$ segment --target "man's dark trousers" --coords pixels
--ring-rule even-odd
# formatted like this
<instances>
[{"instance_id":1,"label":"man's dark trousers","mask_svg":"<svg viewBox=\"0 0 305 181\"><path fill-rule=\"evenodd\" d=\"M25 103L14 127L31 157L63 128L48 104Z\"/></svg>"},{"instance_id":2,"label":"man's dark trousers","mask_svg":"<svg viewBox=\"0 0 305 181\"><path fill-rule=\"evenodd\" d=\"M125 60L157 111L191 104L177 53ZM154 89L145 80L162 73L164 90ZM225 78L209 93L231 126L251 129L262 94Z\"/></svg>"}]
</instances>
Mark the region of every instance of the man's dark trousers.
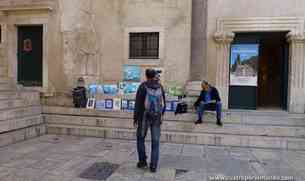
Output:
<instances>
[{"instance_id":1,"label":"man's dark trousers","mask_svg":"<svg viewBox=\"0 0 305 181\"><path fill-rule=\"evenodd\" d=\"M146 158L147 158L145 150L145 138L147 134L148 129L150 126L151 136L151 158L150 167L153 168L157 168L159 159L159 151L161 128L160 129L161 123L161 114L156 118L151 118L144 113L144 119L140 122L139 122L137 130L137 147L139 159L140 162L146 162Z\"/></svg>"},{"instance_id":2,"label":"man's dark trousers","mask_svg":"<svg viewBox=\"0 0 305 181\"><path fill-rule=\"evenodd\" d=\"M221 102L212 103L204 104L202 101L199 106L197 108L198 119L201 120L203 119L203 115L206 110L212 111L216 111L216 116L217 120L221 121L221 114L222 106Z\"/></svg>"}]
</instances>

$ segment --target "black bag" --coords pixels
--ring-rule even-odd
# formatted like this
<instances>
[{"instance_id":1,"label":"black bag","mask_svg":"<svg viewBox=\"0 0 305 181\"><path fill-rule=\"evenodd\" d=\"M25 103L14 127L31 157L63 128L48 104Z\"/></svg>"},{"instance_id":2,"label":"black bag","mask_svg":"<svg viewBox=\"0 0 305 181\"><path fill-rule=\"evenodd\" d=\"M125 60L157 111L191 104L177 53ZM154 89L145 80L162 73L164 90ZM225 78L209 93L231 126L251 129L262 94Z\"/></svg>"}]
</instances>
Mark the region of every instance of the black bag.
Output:
<instances>
[{"instance_id":1,"label":"black bag","mask_svg":"<svg viewBox=\"0 0 305 181\"><path fill-rule=\"evenodd\" d=\"M84 87L77 87L73 89L72 93L74 106L77 108L85 108L86 106L87 101L86 94L86 88Z\"/></svg>"},{"instance_id":2,"label":"black bag","mask_svg":"<svg viewBox=\"0 0 305 181\"><path fill-rule=\"evenodd\" d=\"M177 107L175 111L175 115L178 114L180 114L187 113L188 107L188 105L184 102L180 102L182 103L178 103L177 106Z\"/></svg>"}]
</instances>

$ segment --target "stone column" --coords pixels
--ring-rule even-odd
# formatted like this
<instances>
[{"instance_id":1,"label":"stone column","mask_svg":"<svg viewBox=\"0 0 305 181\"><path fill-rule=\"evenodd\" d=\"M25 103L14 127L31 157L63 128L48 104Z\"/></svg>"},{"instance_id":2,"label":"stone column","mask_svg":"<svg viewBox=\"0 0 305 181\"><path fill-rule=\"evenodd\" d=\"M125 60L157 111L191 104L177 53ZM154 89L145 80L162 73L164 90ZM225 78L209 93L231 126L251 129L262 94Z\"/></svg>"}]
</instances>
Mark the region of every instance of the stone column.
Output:
<instances>
[{"instance_id":1,"label":"stone column","mask_svg":"<svg viewBox=\"0 0 305 181\"><path fill-rule=\"evenodd\" d=\"M216 32L214 36L214 38L217 44L217 49L216 54L217 52L216 58L217 56L216 63L217 67L216 72L216 87L219 91L222 100L223 106L224 109L228 109L229 83L229 65L230 49L230 45L233 40L235 36L233 32Z\"/></svg>"},{"instance_id":2,"label":"stone column","mask_svg":"<svg viewBox=\"0 0 305 181\"><path fill-rule=\"evenodd\" d=\"M288 42L290 43L289 56L289 76L288 81L289 79L288 88L288 104L289 112L298 113L304 113L305 105L305 34L301 33L291 32L287 35Z\"/></svg>"}]
</instances>

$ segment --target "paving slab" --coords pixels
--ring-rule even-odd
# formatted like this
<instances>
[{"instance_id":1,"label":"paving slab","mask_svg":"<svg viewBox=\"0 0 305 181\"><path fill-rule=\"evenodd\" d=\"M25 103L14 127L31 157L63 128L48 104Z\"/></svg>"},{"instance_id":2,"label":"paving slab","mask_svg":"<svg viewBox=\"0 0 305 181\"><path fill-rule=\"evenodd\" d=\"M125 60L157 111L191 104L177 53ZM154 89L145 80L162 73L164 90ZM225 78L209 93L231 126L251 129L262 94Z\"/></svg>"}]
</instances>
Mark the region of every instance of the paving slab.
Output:
<instances>
[{"instance_id":1,"label":"paving slab","mask_svg":"<svg viewBox=\"0 0 305 181\"><path fill-rule=\"evenodd\" d=\"M80 176L87 170L98 175L104 171L92 170L92 166L96 163L106 163L114 164L119 167L104 181L209 181L209 176L260 176L269 175L292 176L298 181L305 181L305 155L303 151L294 151L262 149L230 147L224 147L200 145L170 144L162 143L160 147L160 156L159 167L156 173L152 173L147 169L138 169L136 166L138 158L135 141L117 140L94 138L52 135L48 135L0 148L0 181L7 181L93 181L102 179L86 178ZM147 141L147 156L150 157L150 143Z\"/></svg>"}]
</instances>

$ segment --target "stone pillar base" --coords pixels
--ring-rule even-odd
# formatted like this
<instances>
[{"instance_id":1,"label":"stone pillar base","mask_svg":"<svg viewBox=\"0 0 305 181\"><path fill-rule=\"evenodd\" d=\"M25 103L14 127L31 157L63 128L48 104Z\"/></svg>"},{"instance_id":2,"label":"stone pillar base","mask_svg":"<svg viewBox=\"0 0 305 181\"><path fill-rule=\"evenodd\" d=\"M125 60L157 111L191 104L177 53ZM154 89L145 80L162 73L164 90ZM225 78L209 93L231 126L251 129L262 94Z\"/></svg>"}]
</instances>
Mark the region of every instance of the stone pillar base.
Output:
<instances>
[{"instance_id":1,"label":"stone pillar base","mask_svg":"<svg viewBox=\"0 0 305 181\"><path fill-rule=\"evenodd\" d=\"M290 96L289 99L291 99L287 102L289 102L289 112L294 113L305 113L305 88L291 88Z\"/></svg>"}]
</instances>

